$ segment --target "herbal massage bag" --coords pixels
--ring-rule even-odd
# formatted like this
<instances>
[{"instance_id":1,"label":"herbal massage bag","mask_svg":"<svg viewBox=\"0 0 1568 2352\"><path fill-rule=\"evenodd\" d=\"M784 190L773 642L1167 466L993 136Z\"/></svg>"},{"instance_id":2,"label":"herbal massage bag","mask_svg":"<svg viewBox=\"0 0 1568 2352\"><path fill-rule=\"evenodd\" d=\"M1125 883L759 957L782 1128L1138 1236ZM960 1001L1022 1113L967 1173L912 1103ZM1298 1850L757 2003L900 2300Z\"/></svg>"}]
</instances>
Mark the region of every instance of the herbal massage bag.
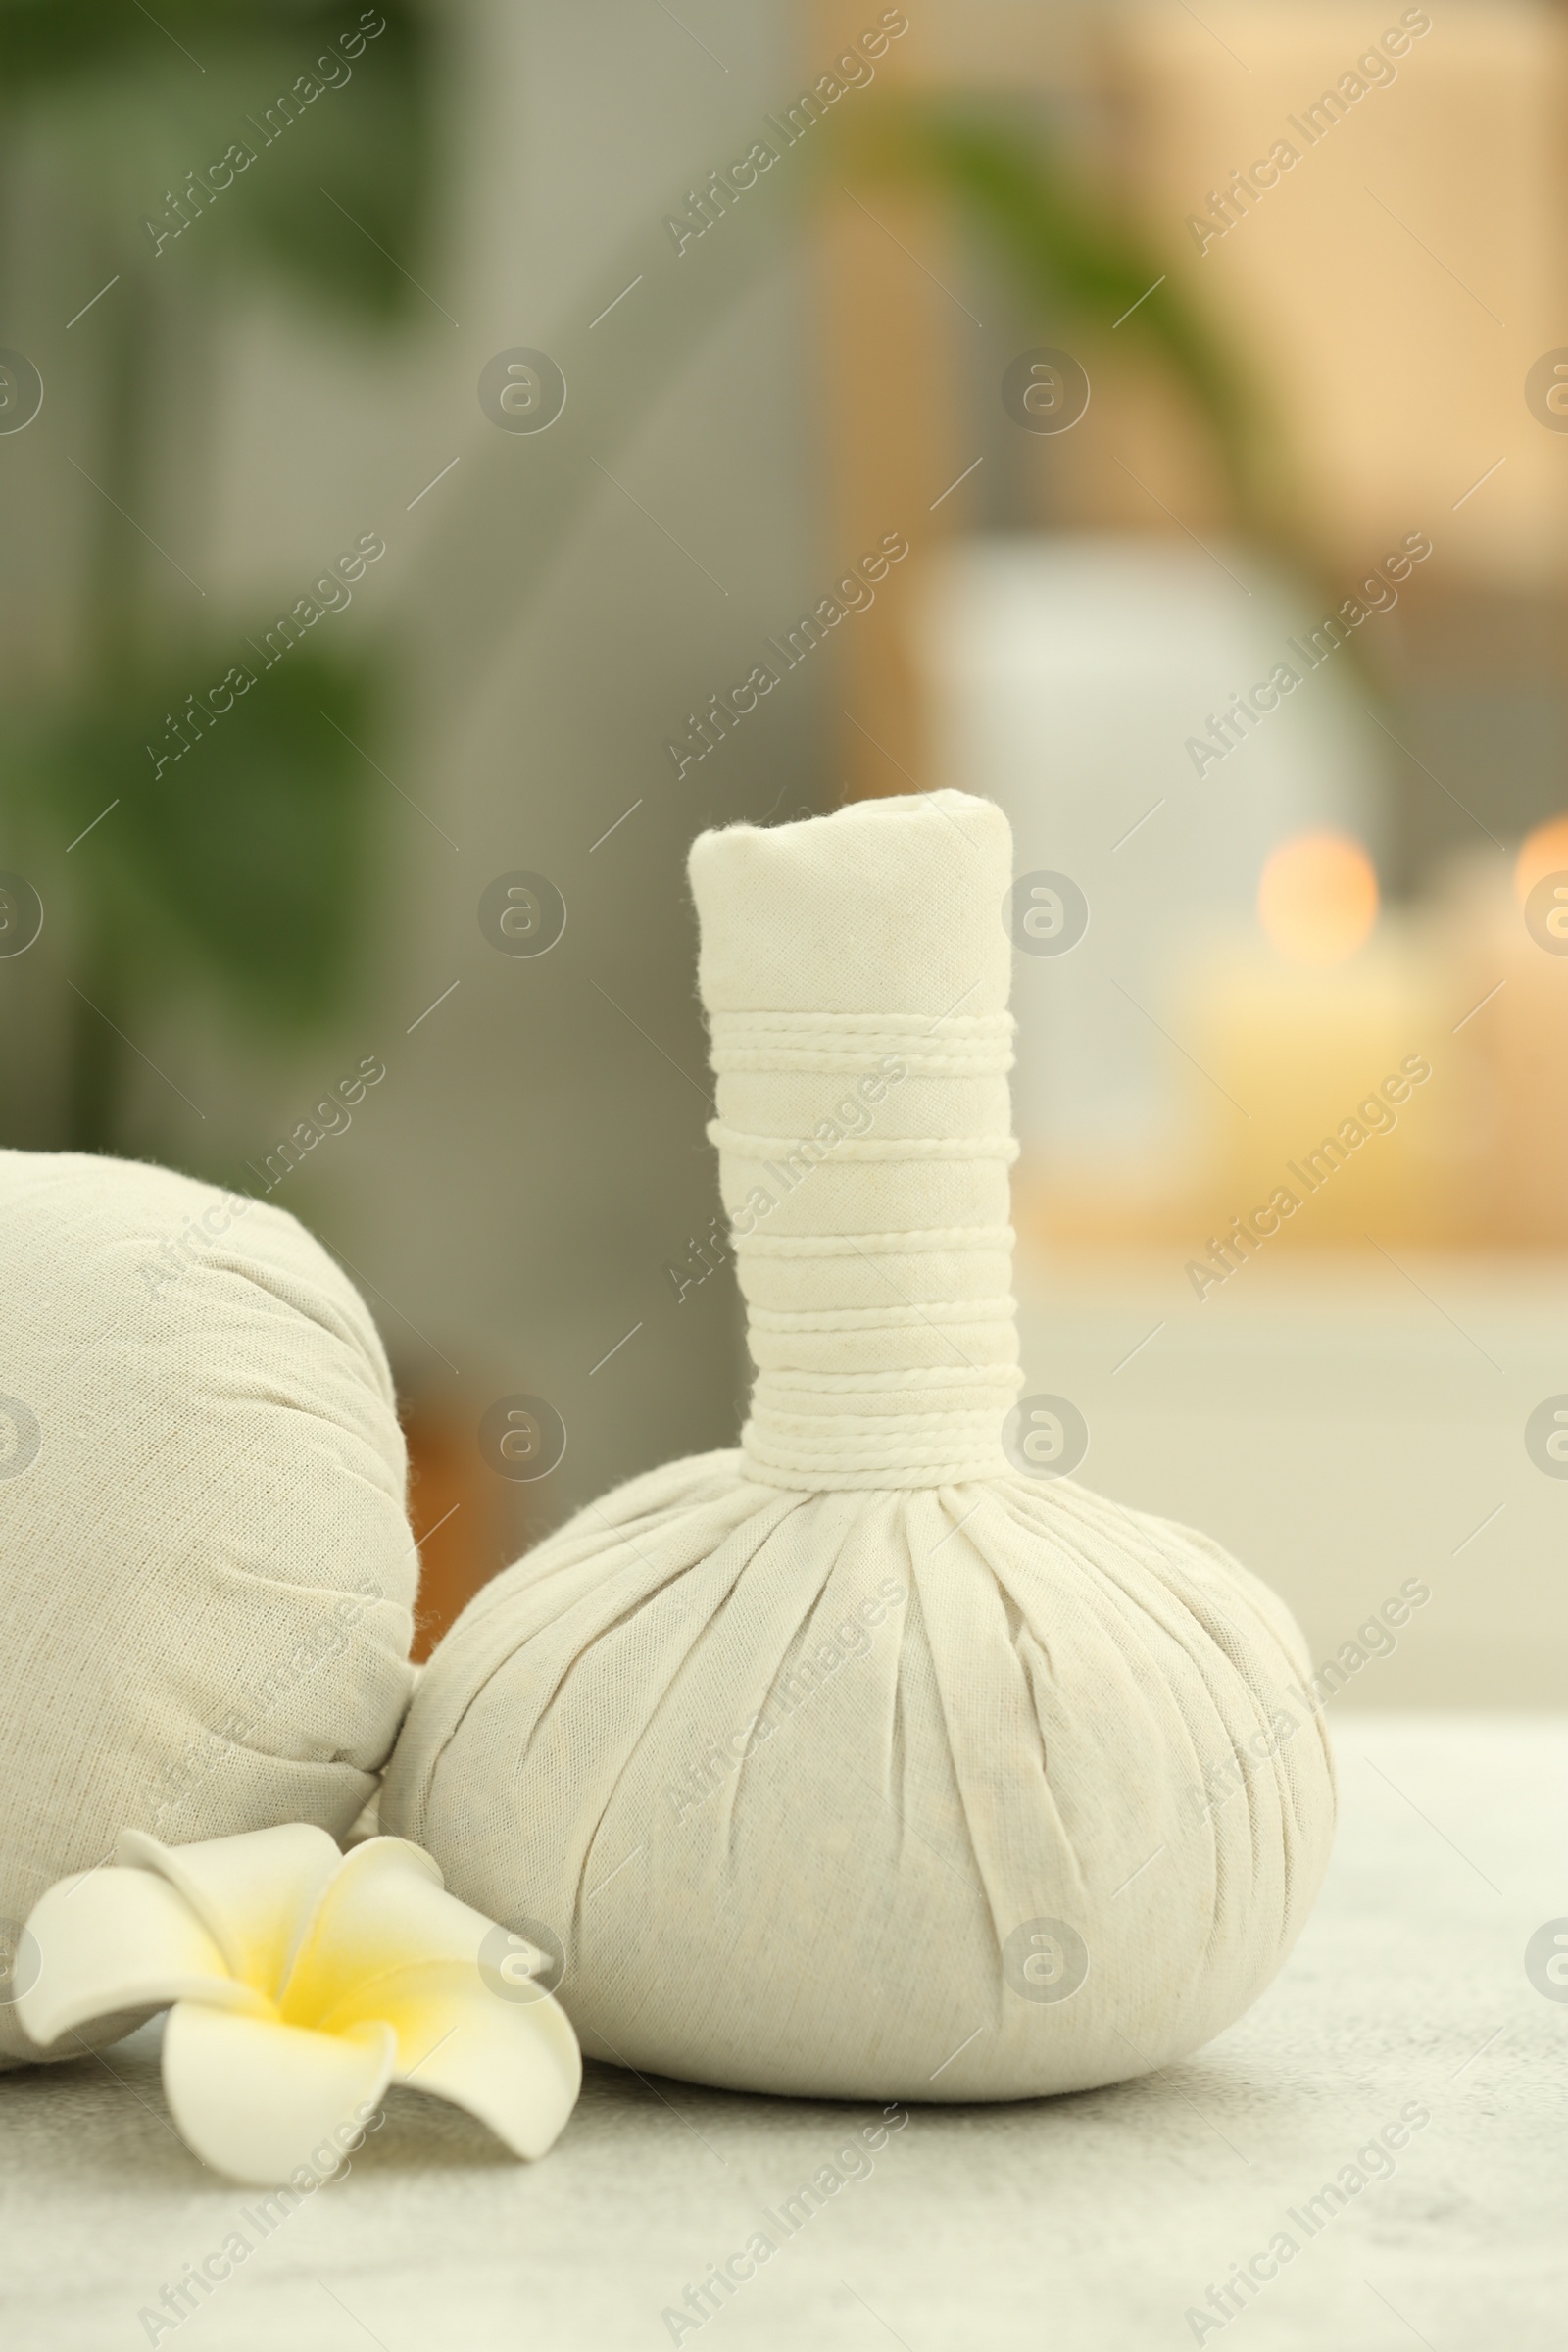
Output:
<instances>
[{"instance_id":1,"label":"herbal massage bag","mask_svg":"<svg viewBox=\"0 0 1568 2352\"><path fill-rule=\"evenodd\" d=\"M875 2099L996 2099L1086 2088L1169 2064L1218 2033L1268 1984L1299 1930L1325 1868L1335 1808L1331 1764L1319 1720L1278 1719L1308 1665L1298 1630L1276 1596L1205 1539L1054 1477L1051 1430L1020 1421L1008 1217L1010 834L993 804L952 792L853 806L823 820L705 834L690 858L717 1090L716 1145L758 1377L742 1444L644 1475L589 1508L477 1595L424 1673L389 1774L382 1826L429 1847L456 1894L556 1954L561 1997L590 2054L734 2089Z\"/></svg>"},{"instance_id":2,"label":"herbal massage bag","mask_svg":"<svg viewBox=\"0 0 1568 2352\"><path fill-rule=\"evenodd\" d=\"M404 1510L405 1455L386 1360L368 1309L328 1254L284 1211L156 1167L92 1156L0 1152L0 2065L37 2055L16 2018L39 1960L21 1923L57 1879L110 1861L121 1830L137 1827L173 1845L300 1820L346 1834L372 1792L406 1706L416 1556ZM137 2022L132 2015L95 2028L89 2038L109 2041ZM83 2038L67 2036L47 2056L78 2056Z\"/></svg>"}]
</instances>

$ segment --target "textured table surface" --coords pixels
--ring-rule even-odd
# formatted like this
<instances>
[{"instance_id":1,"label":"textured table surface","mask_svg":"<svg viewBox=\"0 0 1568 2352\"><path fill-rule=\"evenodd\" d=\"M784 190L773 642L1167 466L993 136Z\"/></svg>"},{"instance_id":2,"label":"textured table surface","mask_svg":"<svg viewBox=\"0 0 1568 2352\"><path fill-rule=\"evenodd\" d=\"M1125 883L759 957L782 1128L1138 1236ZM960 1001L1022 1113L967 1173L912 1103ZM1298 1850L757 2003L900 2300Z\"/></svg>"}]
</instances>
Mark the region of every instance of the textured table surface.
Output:
<instances>
[{"instance_id":1,"label":"textured table surface","mask_svg":"<svg viewBox=\"0 0 1568 2352\"><path fill-rule=\"evenodd\" d=\"M177 2328L151 2329L139 2313L238 2228L255 2198L207 2175L170 2127L159 2085L156 2025L98 2059L0 2077L0 2316L7 2352L93 2352L177 2338L182 2352L348 2352L372 2341L388 2352L607 2352L701 2339L705 2352L808 2344L831 2352L984 2346L988 2352L1118 2352L1224 2340L1227 2352L1462 2352L1483 2344L1529 2352L1562 2345L1568 2002L1535 1988L1524 1964L1531 1936L1568 1909L1564 1841L1568 1719L1341 1715L1336 1724L1344 1811L1336 1855L1319 1908L1281 1978L1240 2025L1168 2076L1069 2098L1004 2108L922 2109L700 2328L677 2328L662 2316L867 2121L871 2111L734 2096L595 2068L559 2149L538 2167L516 2166L465 2116L403 2090L350 2171L299 2205ZM1408 2110L1427 2113L1395 2160L1308 2233L1302 2207ZM1207 2294L1283 2232L1300 2249L1220 2325Z\"/></svg>"}]
</instances>

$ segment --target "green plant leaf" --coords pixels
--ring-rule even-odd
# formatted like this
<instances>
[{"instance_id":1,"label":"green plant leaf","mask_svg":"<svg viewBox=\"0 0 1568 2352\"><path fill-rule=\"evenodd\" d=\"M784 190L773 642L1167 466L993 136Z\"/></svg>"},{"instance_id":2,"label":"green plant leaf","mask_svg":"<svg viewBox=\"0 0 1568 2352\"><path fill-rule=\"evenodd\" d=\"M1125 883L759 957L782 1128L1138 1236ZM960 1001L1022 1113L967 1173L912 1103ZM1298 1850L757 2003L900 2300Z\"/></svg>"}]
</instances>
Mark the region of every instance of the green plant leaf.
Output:
<instances>
[{"instance_id":1,"label":"green plant leaf","mask_svg":"<svg viewBox=\"0 0 1568 2352\"><path fill-rule=\"evenodd\" d=\"M241 5L159 7L157 22L120 0L0 0L0 106L12 129L44 151L99 244L126 269L229 282L248 258L262 258L296 287L372 317L400 315L424 299L406 271L419 272L418 238L430 205L435 40L427 15L405 4L372 9Z\"/></svg>"},{"instance_id":2,"label":"green plant leaf","mask_svg":"<svg viewBox=\"0 0 1568 2352\"><path fill-rule=\"evenodd\" d=\"M212 688L226 673L227 656L190 646L171 673L131 681L116 700L24 726L6 791L60 854L90 824L92 831L73 852L72 879L89 925L101 922L135 949L138 995L200 983L252 1025L302 1028L326 1019L344 999L375 881L368 856L368 802L385 789L359 749L372 726L378 680L370 666L302 646L291 647L198 735L186 718L187 750L167 721L183 708L192 677Z\"/></svg>"}]
</instances>

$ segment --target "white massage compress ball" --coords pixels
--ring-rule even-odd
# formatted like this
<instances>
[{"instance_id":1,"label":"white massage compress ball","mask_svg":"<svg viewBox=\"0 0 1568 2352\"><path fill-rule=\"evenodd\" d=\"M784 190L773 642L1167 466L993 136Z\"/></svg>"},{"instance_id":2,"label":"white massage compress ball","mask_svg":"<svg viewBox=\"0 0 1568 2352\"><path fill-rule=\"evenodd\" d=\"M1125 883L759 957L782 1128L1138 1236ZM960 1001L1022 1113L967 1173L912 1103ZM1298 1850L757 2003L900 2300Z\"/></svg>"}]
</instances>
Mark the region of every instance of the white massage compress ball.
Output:
<instances>
[{"instance_id":1,"label":"white massage compress ball","mask_svg":"<svg viewBox=\"0 0 1568 2352\"><path fill-rule=\"evenodd\" d=\"M740 1447L670 1464L583 1512L474 1598L423 1676L387 1780L382 1824L429 1847L457 1894L557 1956L561 1997L591 2055L735 2089L862 2098L996 2099L1086 2088L1165 2065L1212 2037L1268 1984L1300 1928L1326 1864L1334 1813L1333 1772L1319 1717L1288 1693L1308 1669L1301 1638L1280 1600L1200 1535L1101 1499L1060 1476L1059 1424L1020 1419L1008 1218L1010 834L993 804L947 792L851 807L823 820L705 834L691 856L719 1115L712 1129L759 1376Z\"/></svg>"},{"instance_id":2,"label":"white massage compress ball","mask_svg":"<svg viewBox=\"0 0 1568 2352\"><path fill-rule=\"evenodd\" d=\"M372 1792L406 1706L416 1555L405 1513L406 1457L384 1353L367 1308L335 1263L287 1212L153 1166L84 1155L0 1152L0 2065L35 2055L14 2007L39 1961L21 1924L55 1880L110 1860L120 1830L135 1826L174 1844L301 1820L345 1834ZM77 2056L82 2043L68 2036L48 2057Z\"/></svg>"}]
</instances>

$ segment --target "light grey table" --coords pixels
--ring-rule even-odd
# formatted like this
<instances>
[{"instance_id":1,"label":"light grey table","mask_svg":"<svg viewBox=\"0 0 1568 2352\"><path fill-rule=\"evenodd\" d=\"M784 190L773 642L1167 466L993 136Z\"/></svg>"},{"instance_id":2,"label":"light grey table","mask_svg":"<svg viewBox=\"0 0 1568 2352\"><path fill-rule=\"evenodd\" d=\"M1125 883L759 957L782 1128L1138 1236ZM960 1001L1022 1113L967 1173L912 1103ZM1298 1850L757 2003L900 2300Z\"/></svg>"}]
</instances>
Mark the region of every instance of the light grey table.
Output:
<instances>
[{"instance_id":1,"label":"light grey table","mask_svg":"<svg viewBox=\"0 0 1568 2352\"><path fill-rule=\"evenodd\" d=\"M1016 2108L912 2109L907 2126L699 2329L677 2329L661 2316L843 2143L868 2111L743 2097L591 2069L579 2108L555 2153L534 2168L512 2163L477 2124L410 2091L394 2093L386 2125L344 2176L299 2206L188 2320L155 2339L187 2352L637 2352L677 2341L712 2352L808 2345L815 2351L1144 2352L1223 2339L1224 2352L1557 2351L1564 2341L1566 2000L1536 1989L1524 1966L1531 1935L1567 1909L1568 1718L1343 1715L1337 1720L1344 1819L1321 1905L1282 1977L1244 2022L1166 2077ZM137 2313L229 2234L254 2197L207 2175L171 2130L160 2093L155 2025L99 2059L0 2077L0 2324L7 2352L107 2352L152 2340ZM1394 2162L1307 2235L1302 2207L1411 2105L1429 2115ZM1220 2326L1201 2329L1186 2315L1284 2230L1300 2249Z\"/></svg>"}]
</instances>

